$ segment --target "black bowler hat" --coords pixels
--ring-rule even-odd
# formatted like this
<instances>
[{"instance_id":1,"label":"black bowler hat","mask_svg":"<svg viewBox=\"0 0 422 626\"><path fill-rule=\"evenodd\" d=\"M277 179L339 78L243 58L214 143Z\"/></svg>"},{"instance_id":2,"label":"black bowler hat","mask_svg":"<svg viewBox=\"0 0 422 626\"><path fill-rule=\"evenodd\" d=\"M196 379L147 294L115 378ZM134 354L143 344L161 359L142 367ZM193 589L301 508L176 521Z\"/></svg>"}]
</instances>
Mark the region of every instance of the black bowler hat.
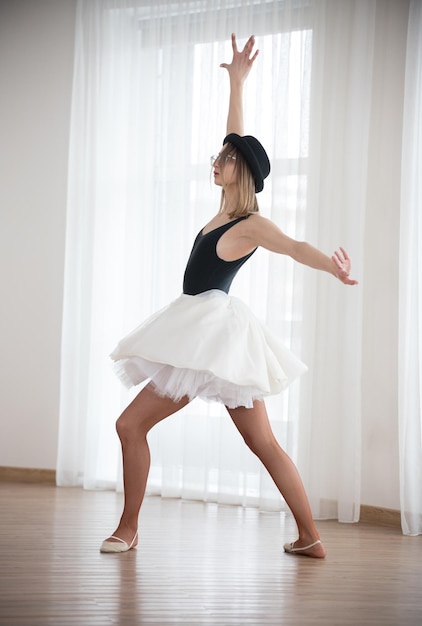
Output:
<instances>
[{"instance_id":1,"label":"black bowler hat","mask_svg":"<svg viewBox=\"0 0 422 626\"><path fill-rule=\"evenodd\" d=\"M262 191L264 184L264 179L270 174L270 162L265 150L259 141L254 136L241 136L235 133L231 133L224 138L223 145L230 143L238 149L247 163L251 171L255 181L255 193Z\"/></svg>"}]
</instances>

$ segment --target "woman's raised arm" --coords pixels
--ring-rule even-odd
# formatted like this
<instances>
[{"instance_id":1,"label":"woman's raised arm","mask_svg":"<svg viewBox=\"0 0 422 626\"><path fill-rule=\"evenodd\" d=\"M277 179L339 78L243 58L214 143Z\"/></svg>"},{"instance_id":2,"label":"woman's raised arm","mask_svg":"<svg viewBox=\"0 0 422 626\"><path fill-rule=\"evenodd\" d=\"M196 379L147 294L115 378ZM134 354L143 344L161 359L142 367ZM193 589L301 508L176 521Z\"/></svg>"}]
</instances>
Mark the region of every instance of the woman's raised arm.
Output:
<instances>
[{"instance_id":1,"label":"woman's raised arm","mask_svg":"<svg viewBox=\"0 0 422 626\"><path fill-rule=\"evenodd\" d=\"M230 94L228 115L227 122L227 130L226 134L236 133L242 136L244 134L243 125L243 86L253 64L258 55L259 49L252 55L255 42L254 36L249 37L242 51L238 51L235 33L232 35L232 43L233 57L230 64L223 63L219 66L228 70L230 82Z\"/></svg>"}]
</instances>

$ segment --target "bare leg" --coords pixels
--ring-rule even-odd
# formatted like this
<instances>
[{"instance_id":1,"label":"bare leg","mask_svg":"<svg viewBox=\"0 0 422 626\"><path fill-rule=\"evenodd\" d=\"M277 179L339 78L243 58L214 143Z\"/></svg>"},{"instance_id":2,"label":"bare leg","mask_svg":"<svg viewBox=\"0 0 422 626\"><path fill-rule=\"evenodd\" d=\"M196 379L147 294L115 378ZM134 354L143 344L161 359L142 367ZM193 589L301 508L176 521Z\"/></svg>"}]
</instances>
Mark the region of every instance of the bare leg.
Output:
<instances>
[{"instance_id":1,"label":"bare leg","mask_svg":"<svg viewBox=\"0 0 422 626\"><path fill-rule=\"evenodd\" d=\"M263 401L256 401L253 408L238 407L234 409L227 409L234 423L248 446L258 457L267 469L292 512L298 526L299 538L295 543L295 548L300 548L311 544L320 539L319 535L314 523L308 499L302 482L296 467L291 459L282 449L275 438L269 422L265 405ZM321 558L325 557L325 550L322 544L319 544L300 554Z\"/></svg>"},{"instance_id":2,"label":"bare leg","mask_svg":"<svg viewBox=\"0 0 422 626\"><path fill-rule=\"evenodd\" d=\"M181 409L189 402L187 397L178 402L174 402L169 398L158 396L154 391L151 385L147 385L135 398L123 412L117 421L116 428L122 445L124 492L124 509L118 526L113 534L126 542L130 544L135 536L138 525L138 516L145 492L150 465L150 453L146 435L152 427L167 417ZM106 541L114 541L112 538ZM137 539L133 545L137 545Z\"/></svg>"}]
</instances>

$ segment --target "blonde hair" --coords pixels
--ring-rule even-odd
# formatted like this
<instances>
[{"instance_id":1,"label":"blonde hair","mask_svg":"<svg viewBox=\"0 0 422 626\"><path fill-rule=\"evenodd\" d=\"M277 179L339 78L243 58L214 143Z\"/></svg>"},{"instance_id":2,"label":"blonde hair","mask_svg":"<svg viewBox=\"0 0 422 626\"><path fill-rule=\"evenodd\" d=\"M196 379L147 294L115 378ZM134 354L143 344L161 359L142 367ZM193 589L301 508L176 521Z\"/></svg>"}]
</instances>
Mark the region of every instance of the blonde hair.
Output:
<instances>
[{"instance_id":1,"label":"blonde hair","mask_svg":"<svg viewBox=\"0 0 422 626\"><path fill-rule=\"evenodd\" d=\"M255 187L255 181L247 163L240 151L235 148L231 143L226 143L220 154L220 167L223 171L226 162L226 158L230 156L235 156L235 170L237 173L237 182L239 193L238 201L237 205L228 215L231 219L259 212L259 208L256 196ZM224 188L222 190L220 204L220 213L223 209L225 200L225 193Z\"/></svg>"}]
</instances>

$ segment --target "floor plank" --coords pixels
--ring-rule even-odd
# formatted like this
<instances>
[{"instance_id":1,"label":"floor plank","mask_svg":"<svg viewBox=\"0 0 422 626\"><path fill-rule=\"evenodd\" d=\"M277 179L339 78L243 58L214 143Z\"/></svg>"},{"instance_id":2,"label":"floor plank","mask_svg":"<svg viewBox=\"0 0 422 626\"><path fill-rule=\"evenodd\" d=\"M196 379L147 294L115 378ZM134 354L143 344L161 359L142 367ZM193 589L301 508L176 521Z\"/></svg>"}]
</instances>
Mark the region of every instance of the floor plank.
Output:
<instances>
[{"instance_id":1,"label":"floor plank","mask_svg":"<svg viewBox=\"0 0 422 626\"><path fill-rule=\"evenodd\" d=\"M62 626L80 624L85 626L171 624L264 626L268 624L307 625L370 625L419 626L422 622L422 537L404 537L398 529L367 524L345 525L330 521L317 523L329 554L325 562L284 554L281 545L295 538L295 525L289 516L220 505L147 498L141 513L139 549L120 555L99 554L101 540L113 529L120 511L123 496L110 492L90 492L44 485L0 483L0 626Z\"/></svg>"}]
</instances>

